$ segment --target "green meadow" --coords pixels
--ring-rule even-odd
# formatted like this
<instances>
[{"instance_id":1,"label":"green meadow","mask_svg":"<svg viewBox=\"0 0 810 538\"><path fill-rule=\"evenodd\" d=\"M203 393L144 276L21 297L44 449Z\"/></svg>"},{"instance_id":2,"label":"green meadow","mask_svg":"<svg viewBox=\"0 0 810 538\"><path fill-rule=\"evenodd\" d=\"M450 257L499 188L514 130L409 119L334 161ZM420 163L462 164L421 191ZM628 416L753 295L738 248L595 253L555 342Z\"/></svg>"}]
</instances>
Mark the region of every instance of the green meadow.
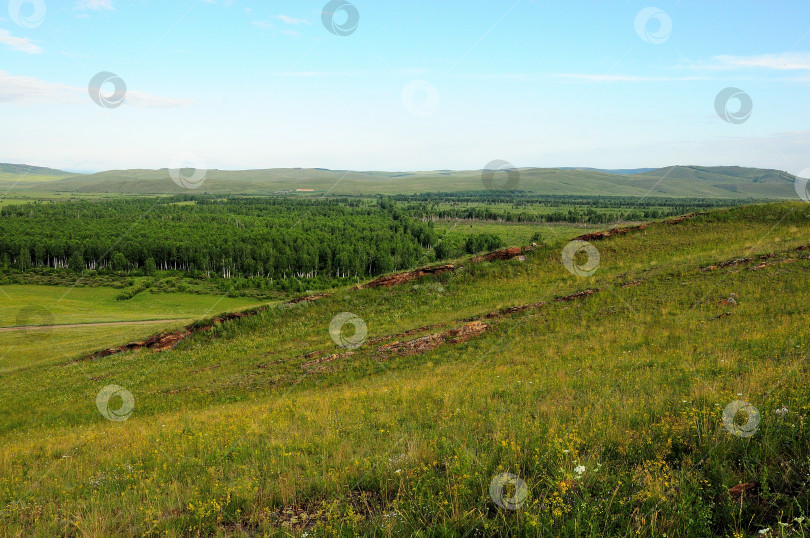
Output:
<instances>
[{"instance_id":1,"label":"green meadow","mask_svg":"<svg viewBox=\"0 0 810 538\"><path fill-rule=\"evenodd\" d=\"M93 336L71 348L54 332L0 376L0 527L11 536L267 536L794 536L810 534L810 404L808 356L809 272L810 204L780 203L713 211L679 223L652 223L645 229L592 241L599 261L590 277L569 272L562 261L569 240L587 230L561 227L559 234L540 231L544 242L522 259L474 263L468 257L453 261L457 270L388 288L344 289L317 301L274 306L258 315L218 324L164 352L140 350L93 360L65 361L59 357L91 346ZM3 286L10 297L49 304L56 320L196 317L249 305L208 297L159 297L156 305L145 292L119 306L111 298L118 290L71 290L76 306L62 309L57 288L47 292L27 286ZM353 313L352 323L330 332L330 324L343 312ZM506 236L521 243L532 228L515 226ZM568 257L582 275L596 258ZM100 332L99 343L119 336Z\"/></svg>"},{"instance_id":2,"label":"green meadow","mask_svg":"<svg viewBox=\"0 0 810 538\"><path fill-rule=\"evenodd\" d=\"M542 241L557 243L557 242L600 229L598 226L581 224L561 223L508 223L474 220L448 219L433 223L436 229L450 234L469 235L484 233L490 233L498 235L509 245L527 245L531 243L534 236L538 234Z\"/></svg>"},{"instance_id":3,"label":"green meadow","mask_svg":"<svg viewBox=\"0 0 810 538\"><path fill-rule=\"evenodd\" d=\"M0 373L27 369L33 365L48 364L69 361L97 350L143 339L158 332L177 329L195 320L228 311L241 310L261 304L254 299L180 293L141 293L126 301L116 299L123 290L106 287L89 287L14 285L0 286L0 360Z\"/></svg>"}]
</instances>

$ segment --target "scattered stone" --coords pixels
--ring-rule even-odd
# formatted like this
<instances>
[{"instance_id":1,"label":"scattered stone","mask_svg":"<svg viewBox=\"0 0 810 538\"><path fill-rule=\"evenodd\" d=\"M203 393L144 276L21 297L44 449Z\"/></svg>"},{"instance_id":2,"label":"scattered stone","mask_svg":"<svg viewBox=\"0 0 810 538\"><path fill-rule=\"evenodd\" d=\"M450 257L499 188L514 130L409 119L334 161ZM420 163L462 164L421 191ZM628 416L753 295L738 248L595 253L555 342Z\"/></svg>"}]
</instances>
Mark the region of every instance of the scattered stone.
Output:
<instances>
[{"instance_id":1,"label":"scattered stone","mask_svg":"<svg viewBox=\"0 0 810 538\"><path fill-rule=\"evenodd\" d=\"M721 262L705 267L701 268L701 271L712 271L717 269L736 266L752 262L754 258L747 257Z\"/></svg>"},{"instance_id":2,"label":"scattered stone","mask_svg":"<svg viewBox=\"0 0 810 538\"><path fill-rule=\"evenodd\" d=\"M318 371L323 368L313 368L313 367L333 362L340 359L354 355L355 353L354 351L350 351L345 353L333 354L317 359L307 362L301 365L301 368L306 371Z\"/></svg>"},{"instance_id":3,"label":"scattered stone","mask_svg":"<svg viewBox=\"0 0 810 538\"><path fill-rule=\"evenodd\" d=\"M440 333L427 335L419 338L403 342L395 341L381 346L377 349L377 353L384 355L389 354L396 354L404 356L416 354L421 354L436 348L448 342L455 344L461 343L481 334L490 328L488 325L480 321L474 321L457 328Z\"/></svg>"},{"instance_id":4,"label":"scattered stone","mask_svg":"<svg viewBox=\"0 0 810 538\"><path fill-rule=\"evenodd\" d=\"M559 297L555 299L558 302L566 302L573 301L579 299L588 297L600 291L599 289L588 289L563 297Z\"/></svg>"}]
</instances>

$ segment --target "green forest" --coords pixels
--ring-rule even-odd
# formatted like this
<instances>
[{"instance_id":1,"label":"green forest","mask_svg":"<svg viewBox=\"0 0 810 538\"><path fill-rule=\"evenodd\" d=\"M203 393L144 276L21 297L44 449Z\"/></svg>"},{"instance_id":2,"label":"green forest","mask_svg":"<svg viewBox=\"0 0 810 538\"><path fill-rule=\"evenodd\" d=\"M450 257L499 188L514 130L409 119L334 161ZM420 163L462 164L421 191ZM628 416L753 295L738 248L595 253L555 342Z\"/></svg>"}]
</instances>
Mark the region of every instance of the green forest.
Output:
<instances>
[{"instance_id":1,"label":"green forest","mask_svg":"<svg viewBox=\"0 0 810 538\"><path fill-rule=\"evenodd\" d=\"M656 197L652 198L613 196L582 196L536 195L520 192L509 193L487 192L470 192L466 193L428 193L416 195L399 195L391 197L393 201L402 203L406 211L413 216L423 219L456 219L500 221L510 223L559 223L604 224L621 221L640 221L661 219L716 208L737 206L756 202L752 200L677 198Z\"/></svg>"},{"instance_id":2,"label":"green forest","mask_svg":"<svg viewBox=\"0 0 810 538\"><path fill-rule=\"evenodd\" d=\"M333 287L347 282L503 247L506 241L491 229L445 231L433 225L438 220L457 220L519 224L557 223L592 224L657 219L735 203L731 201L662 198L642 200L619 197L560 197L474 193L453 198L440 193L397 197L339 197L321 198L188 195L72 201L0 206L0 282L63 285L112 285L129 288L122 300L148 289L156 292L194 290L200 293L244 293L249 290L292 292ZM132 277L156 277L136 285ZM534 231L531 241L542 241L541 233Z\"/></svg>"},{"instance_id":3,"label":"green forest","mask_svg":"<svg viewBox=\"0 0 810 538\"><path fill-rule=\"evenodd\" d=\"M38 267L58 269L126 272L135 271L148 275L160 270L177 270L229 278L233 276L282 279L290 277L311 278L321 275L340 278L381 274L417 265L437 240L431 225L407 216L389 204L334 200L314 201L250 198L216 199L200 197L190 200L165 198L127 200L87 201L3 207L0 211L0 261L4 269L13 268L23 271Z\"/></svg>"}]
</instances>

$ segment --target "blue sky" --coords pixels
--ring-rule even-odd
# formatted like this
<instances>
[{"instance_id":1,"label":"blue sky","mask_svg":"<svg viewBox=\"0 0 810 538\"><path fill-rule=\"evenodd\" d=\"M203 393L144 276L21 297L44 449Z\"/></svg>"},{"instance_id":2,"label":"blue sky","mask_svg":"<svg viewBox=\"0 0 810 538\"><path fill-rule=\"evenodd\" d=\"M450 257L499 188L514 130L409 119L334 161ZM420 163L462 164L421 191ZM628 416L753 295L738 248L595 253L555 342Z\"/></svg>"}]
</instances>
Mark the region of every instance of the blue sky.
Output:
<instances>
[{"instance_id":1,"label":"blue sky","mask_svg":"<svg viewBox=\"0 0 810 538\"><path fill-rule=\"evenodd\" d=\"M325 1L219 0L2 0L0 11L0 110L5 128L0 131L0 162L18 162L78 170L167 167L177 155L194 155L209 168L319 167L368 170L477 169L498 158L522 166L654 167L677 164L762 166L797 172L810 168L810 7L807 2L742 1L586 1L544 2L532 0L352 0L360 21L349 35L335 35L321 22ZM89 81L99 72L112 72L127 84L124 104L115 108L100 107L88 94ZM725 122L715 109L716 95L731 86L750 96L752 111L740 110L741 121ZM339 27L346 22L346 11L337 10L333 19ZM740 102L732 98L726 110L735 115Z\"/></svg>"}]
</instances>

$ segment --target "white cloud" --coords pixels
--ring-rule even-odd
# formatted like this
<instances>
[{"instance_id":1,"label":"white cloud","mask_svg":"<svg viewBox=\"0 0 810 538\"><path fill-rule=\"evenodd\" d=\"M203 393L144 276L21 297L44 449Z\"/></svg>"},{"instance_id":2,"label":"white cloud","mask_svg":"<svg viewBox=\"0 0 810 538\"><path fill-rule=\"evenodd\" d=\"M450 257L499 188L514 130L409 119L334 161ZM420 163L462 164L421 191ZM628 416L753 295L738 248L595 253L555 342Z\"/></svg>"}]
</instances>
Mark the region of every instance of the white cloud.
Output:
<instances>
[{"instance_id":1,"label":"white cloud","mask_svg":"<svg viewBox=\"0 0 810 538\"><path fill-rule=\"evenodd\" d=\"M340 71L336 72L316 71L289 71L287 72L281 72L271 73L270 75L275 77L294 78L304 78L327 77L347 77L360 76L364 73L357 71Z\"/></svg>"},{"instance_id":2,"label":"white cloud","mask_svg":"<svg viewBox=\"0 0 810 538\"><path fill-rule=\"evenodd\" d=\"M286 15L275 15L270 17L271 20L278 20L287 25L310 25L309 20L293 18ZM277 27L269 20L254 20L251 24L258 27L266 29L274 29ZM288 35L299 35L297 31L291 30L280 30L281 33Z\"/></svg>"},{"instance_id":3,"label":"white cloud","mask_svg":"<svg viewBox=\"0 0 810 538\"><path fill-rule=\"evenodd\" d=\"M4 71L0 71L0 102L48 102L77 103L82 101L79 91L64 84L51 83L32 77L10 75Z\"/></svg>"},{"instance_id":4,"label":"white cloud","mask_svg":"<svg viewBox=\"0 0 810 538\"><path fill-rule=\"evenodd\" d=\"M703 69L729 70L734 69L759 68L778 70L787 70L791 71L800 70L810 70L810 53L794 52L789 53L767 54L745 56L721 55L714 56L711 63L694 66Z\"/></svg>"},{"instance_id":5,"label":"white cloud","mask_svg":"<svg viewBox=\"0 0 810 538\"><path fill-rule=\"evenodd\" d=\"M0 71L0 103L40 104L45 103L72 104L91 103L86 88L78 88L59 83L53 83L33 77L11 75L4 71ZM162 108L187 106L193 102L188 99L179 99L156 96L148 93L131 90L127 92L126 99L124 104L141 108Z\"/></svg>"},{"instance_id":6,"label":"white cloud","mask_svg":"<svg viewBox=\"0 0 810 538\"><path fill-rule=\"evenodd\" d=\"M136 91L128 91L125 103L140 108L168 108L183 107L193 103L192 99L180 99L157 96L147 93Z\"/></svg>"},{"instance_id":7,"label":"white cloud","mask_svg":"<svg viewBox=\"0 0 810 538\"><path fill-rule=\"evenodd\" d=\"M592 82L671 82L688 81L707 80L706 77L693 76L681 77L638 76L630 75L594 74L577 74L563 73L561 74L555 74L554 77L559 78Z\"/></svg>"},{"instance_id":8,"label":"white cloud","mask_svg":"<svg viewBox=\"0 0 810 538\"><path fill-rule=\"evenodd\" d=\"M74 6L74 10L92 10L96 11L101 10L113 10L112 0L78 0Z\"/></svg>"},{"instance_id":9,"label":"white cloud","mask_svg":"<svg viewBox=\"0 0 810 538\"><path fill-rule=\"evenodd\" d=\"M533 80L541 77L541 75L529 73L491 73L489 74L467 74L459 75L459 78L475 80Z\"/></svg>"},{"instance_id":10,"label":"white cloud","mask_svg":"<svg viewBox=\"0 0 810 538\"><path fill-rule=\"evenodd\" d=\"M32 42L27 38L23 38L12 36L6 29L0 29L0 43L7 45L18 51L33 54L39 54L43 52L41 48Z\"/></svg>"},{"instance_id":11,"label":"white cloud","mask_svg":"<svg viewBox=\"0 0 810 538\"><path fill-rule=\"evenodd\" d=\"M277 19L287 24L295 25L299 25L304 24L308 25L311 23L305 19L299 19L291 17L282 14L271 17Z\"/></svg>"}]
</instances>

